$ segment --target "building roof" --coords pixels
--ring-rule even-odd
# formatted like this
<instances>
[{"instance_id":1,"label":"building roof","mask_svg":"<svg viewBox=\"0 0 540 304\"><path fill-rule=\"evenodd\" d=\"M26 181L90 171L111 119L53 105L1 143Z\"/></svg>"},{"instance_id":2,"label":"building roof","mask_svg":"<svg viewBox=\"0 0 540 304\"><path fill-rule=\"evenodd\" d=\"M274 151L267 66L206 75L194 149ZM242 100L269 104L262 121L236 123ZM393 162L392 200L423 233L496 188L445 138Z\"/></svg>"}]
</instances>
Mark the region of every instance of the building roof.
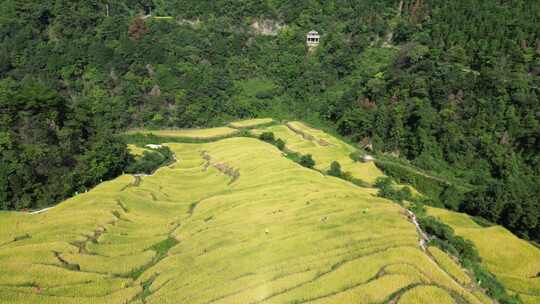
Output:
<instances>
[{"instance_id":1,"label":"building roof","mask_svg":"<svg viewBox=\"0 0 540 304\"><path fill-rule=\"evenodd\" d=\"M308 35L318 36L320 34L316 31L313 30L309 32Z\"/></svg>"}]
</instances>

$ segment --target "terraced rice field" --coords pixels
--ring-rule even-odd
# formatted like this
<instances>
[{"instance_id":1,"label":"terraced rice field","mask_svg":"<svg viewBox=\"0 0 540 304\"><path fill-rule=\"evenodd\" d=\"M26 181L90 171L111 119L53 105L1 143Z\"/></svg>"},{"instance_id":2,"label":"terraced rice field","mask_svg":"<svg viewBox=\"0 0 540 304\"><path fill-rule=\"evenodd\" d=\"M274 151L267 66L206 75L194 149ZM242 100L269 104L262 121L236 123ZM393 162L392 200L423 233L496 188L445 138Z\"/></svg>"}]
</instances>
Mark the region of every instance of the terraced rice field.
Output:
<instances>
[{"instance_id":1,"label":"terraced rice field","mask_svg":"<svg viewBox=\"0 0 540 304\"><path fill-rule=\"evenodd\" d=\"M192 129L170 130L136 130L128 132L128 134L134 134L138 133L143 134L151 134L162 137L188 138L189 139L211 139L224 137L233 135L239 131L235 129L228 127L217 127L219 128L201 129Z\"/></svg>"},{"instance_id":2,"label":"terraced rice field","mask_svg":"<svg viewBox=\"0 0 540 304\"><path fill-rule=\"evenodd\" d=\"M438 287L434 286L418 286L406 292L402 297L399 303L402 304L409 304L424 303L428 302L433 299L437 299L436 303L441 304L452 304L456 303L444 290Z\"/></svg>"},{"instance_id":3,"label":"terraced rice field","mask_svg":"<svg viewBox=\"0 0 540 304\"><path fill-rule=\"evenodd\" d=\"M520 295L524 303L540 303L540 277L537 276L540 272L540 249L517 237L503 227L499 226L483 227L477 224L472 218L467 215L436 208L429 208L428 213L436 217L453 228L457 234L474 242L487 268L511 291Z\"/></svg>"},{"instance_id":4,"label":"terraced rice field","mask_svg":"<svg viewBox=\"0 0 540 304\"><path fill-rule=\"evenodd\" d=\"M270 124L274 122L275 121L271 118L261 118L257 119L253 119L238 121L233 122L228 125L232 127L233 128L238 128L236 129L245 128L252 128L257 126Z\"/></svg>"},{"instance_id":5,"label":"terraced rice field","mask_svg":"<svg viewBox=\"0 0 540 304\"><path fill-rule=\"evenodd\" d=\"M471 277L463 271L457 261L453 259L446 253L438 248L433 246L434 247L429 247L429 252L438 264L449 274L458 282L463 285L471 284Z\"/></svg>"},{"instance_id":6,"label":"terraced rice field","mask_svg":"<svg viewBox=\"0 0 540 304\"><path fill-rule=\"evenodd\" d=\"M230 138L215 142L200 144L167 144L176 155L176 162L147 177L122 176L66 201L47 212L35 215L10 212L0 214L0 303L232 303L491 303L473 286L461 284L426 252L419 248L416 229L399 205L373 195L374 191L302 167L286 158L273 146L251 138ZM345 153L347 146L324 136L340 153ZM304 147L316 155L319 144L313 143ZM373 175L372 168L366 171L355 169L358 174ZM290 128L270 127L287 135ZM321 163L329 152L318 153ZM290 145L298 136L292 132Z\"/></svg>"},{"instance_id":7,"label":"terraced rice field","mask_svg":"<svg viewBox=\"0 0 540 304\"><path fill-rule=\"evenodd\" d=\"M333 161L338 161L341 165L343 170L349 172L355 177L372 184L378 177L382 177L383 173L377 168L373 162L362 163L353 161L349 155L357 149L344 142L320 130L311 128L300 122L290 122L282 125L276 125L254 131L256 133L269 132L273 132L276 138L280 138L285 141L288 149L304 154L311 154L316 163L316 168L325 171L329 169L330 165Z\"/></svg>"}]
</instances>

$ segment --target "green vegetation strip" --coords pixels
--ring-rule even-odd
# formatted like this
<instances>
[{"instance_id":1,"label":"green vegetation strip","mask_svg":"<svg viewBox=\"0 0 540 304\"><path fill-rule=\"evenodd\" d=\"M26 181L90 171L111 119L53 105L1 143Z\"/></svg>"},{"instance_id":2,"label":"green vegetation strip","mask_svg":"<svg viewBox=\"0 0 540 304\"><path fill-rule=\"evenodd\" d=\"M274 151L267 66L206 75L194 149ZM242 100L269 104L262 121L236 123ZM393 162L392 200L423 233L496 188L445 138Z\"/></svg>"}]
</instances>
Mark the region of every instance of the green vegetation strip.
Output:
<instances>
[{"instance_id":1,"label":"green vegetation strip","mask_svg":"<svg viewBox=\"0 0 540 304\"><path fill-rule=\"evenodd\" d=\"M518 296L511 296L501 282L481 264L481 259L475 246L472 242L456 235L451 227L443 223L434 217L427 215L425 210L422 205L417 205L413 208L418 218L421 227L428 235L433 236L428 245L435 246L453 256L458 257L460 262L463 267L469 270L474 274L475 280L481 287L486 289L489 296L504 304L515 304L522 303Z\"/></svg>"},{"instance_id":2,"label":"green vegetation strip","mask_svg":"<svg viewBox=\"0 0 540 304\"><path fill-rule=\"evenodd\" d=\"M473 189L469 186L451 183L444 179L427 174L422 172L418 169L408 165L401 164L395 161L383 160L378 159L375 163L385 174L394 178L400 183L406 183L411 185L424 194L434 199L439 200L442 194L448 189L453 189L463 194Z\"/></svg>"},{"instance_id":3,"label":"green vegetation strip","mask_svg":"<svg viewBox=\"0 0 540 304\"><path fill-rule=\"evenodd\" d=\"M149 250L155 251L156 253L152 261L146 265L131 272L129 275L134 281L140 278L142 274L165 258L166 258L170 250L180 242L174 238L169 236L168 238L150 247ZM145 299L152 294L150 287L154 281L157 275L153 275L148 279L141 283L143 289L141 293L131 301L143 300L143 303Z\"/></svg>"}]
</instances>

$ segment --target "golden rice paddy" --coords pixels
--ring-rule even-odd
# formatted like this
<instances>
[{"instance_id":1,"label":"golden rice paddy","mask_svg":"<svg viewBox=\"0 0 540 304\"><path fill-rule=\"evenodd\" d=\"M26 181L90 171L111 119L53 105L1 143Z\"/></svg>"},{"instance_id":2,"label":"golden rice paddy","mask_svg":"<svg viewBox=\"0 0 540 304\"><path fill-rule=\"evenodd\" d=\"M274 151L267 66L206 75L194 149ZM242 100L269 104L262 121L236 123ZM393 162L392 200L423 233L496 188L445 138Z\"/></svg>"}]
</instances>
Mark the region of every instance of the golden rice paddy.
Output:
<instances>
[{"instance_id":1,"label":"golden rice paddy","mask_svg":"<svg viewBox=\"0 0 540 304\"><path fill-rule=\"evenodd\" d=\"M419 247L415 226L409 221L403 208L387 200L375 196L373 189L357 187L349 183L303 167L285 158L277 148L256 139L239 137L201 144L167 144L175 154L177 162L158 170L153 176L135 177L126 175L101 184L87 193L78 195L43 213L37 214L2 212L0 218L0 303L148 303L397 303L485 303L485 296L469 286L459 272L459 265L433 256ZM367 181L382 174L370 166L346 161L350 147L334 138L312 129L307 129L317 140L306 140L286 126L268 127L285 137L291 148L312 153L322 169L339 156L344 167ZM232 178L223 167L236 169L240 176ZM205 134L223 134L223 130Z\"/></svg>"},{"instance_id":2,"label":"golden rice paddy","mask_svg":"<svg viewBox=\"0 0 540 304\"><path fill-rule=\"evenodd\" d=\"M282 125L276 125L261 129L254 132L259 134L263 132L273 132L276 138L280 138L286 142L287 148L295 152L306 154L311 154L316 163L316 168L325 171L329 169L332 161L339 161L343 171L350 172L353 177L360 179L368 183L373 184L378 177L382 177L383 173L377 168L373 162L354 162L349 155L357 150L354 147L320 130L314 129L300 122L289 122Z\"/></svg>"},{"instance_id":3,"label":"golden rice paddy","mask_svg":"<svg viewBox=\"0 0 540 304\"><path fill-rule=\"evenodd\" d=\"M229 124L230 127L235 128L251 128L262 125L270 124L274 122L275 121L271 118L261 118L257 119L253 119L238 121L233 122Z\"/></svg>"},{"instance_id":4,"label":"golden rice paddy","mask_svg":"<svg viewBox=\"0 0 540 304\"><path fill-rule=\"evenodd\" d=\"M170 137L196 139L210 139L217 138L234 135L238 130L228 127L217 127L219 128L199 129L190 129L168 130L136 130L128 132L127 134L151 134L156 136L165 137Z\"/></svg>"},{"instance_id":5,"label":"golden rice paddy","mask_svg":"<svg viewBox=\"0 0 540 304\"><path fill-rule=\"evenodd\" d=\"M515 236L506 229L500 226L483 227L479 225L468 215L437 208L428 208L428 213L436 217L453 228L457 234L473 242L477 248L485 266L500 280L503 285L512 292L519 294L525 304L540 303L540 277L537 276L540 271L540 249L525 241Z\"/></svg>"}]
</instances>

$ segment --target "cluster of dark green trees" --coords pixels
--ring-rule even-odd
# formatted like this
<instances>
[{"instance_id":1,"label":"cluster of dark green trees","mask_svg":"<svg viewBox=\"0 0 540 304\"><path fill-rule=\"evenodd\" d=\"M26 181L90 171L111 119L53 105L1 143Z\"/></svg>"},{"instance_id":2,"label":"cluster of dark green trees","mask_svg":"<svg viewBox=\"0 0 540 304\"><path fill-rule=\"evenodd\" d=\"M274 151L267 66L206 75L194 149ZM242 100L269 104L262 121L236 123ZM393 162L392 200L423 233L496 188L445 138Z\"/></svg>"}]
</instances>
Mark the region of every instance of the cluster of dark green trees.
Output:
<instances>
[{"instance_id":1,"label":"cluster of dark green trees","mask_svg":"<svg viewBox=\"0 0 540 304\"><path fill-rule=\"evenodd\" d=\"M215 126L236 118L267 116L305 119L334 127L342 134L363 145L371 144L376 151L399 155L418 167L464 184L470 193L459 193L458 203L447 204L506 226L525 238L540 240L540 152L540 8L535 1L421 0L324 1L320 0L214 0L139 0L49 1L3 0L0 14L0 208L5 209L32 208L53 203L122 172L131 163L124 144L111 134L133 127L184 127ZM313 28L322 35L320 47L308 53L304 35ZM269 83L275 89L256 91L247 99L246 84L256 79ZM261 35L252 25L256 23L286 26L273 36ZM173 18L141 18L148 14ZM449 189L446 199L453 197Z\"/></svg>"},{"instance_id":2,"label":"cluster of dark green trees","mask_svg":"<svg viewBox=\"0 0 540 304\"><path fill-rule=\"evenodd\" d=\"M120 174L130 159L125 144L114 139L112 131L99 125L99 119L94 119L92 113L83 102L69 100L50 87L46 81L25 79L19 81L9 78L0 81L0 209L18 209L42 207L55 203L76 192L82 192L101 181L115 177Z\"/></svg>"}]
</instances>

